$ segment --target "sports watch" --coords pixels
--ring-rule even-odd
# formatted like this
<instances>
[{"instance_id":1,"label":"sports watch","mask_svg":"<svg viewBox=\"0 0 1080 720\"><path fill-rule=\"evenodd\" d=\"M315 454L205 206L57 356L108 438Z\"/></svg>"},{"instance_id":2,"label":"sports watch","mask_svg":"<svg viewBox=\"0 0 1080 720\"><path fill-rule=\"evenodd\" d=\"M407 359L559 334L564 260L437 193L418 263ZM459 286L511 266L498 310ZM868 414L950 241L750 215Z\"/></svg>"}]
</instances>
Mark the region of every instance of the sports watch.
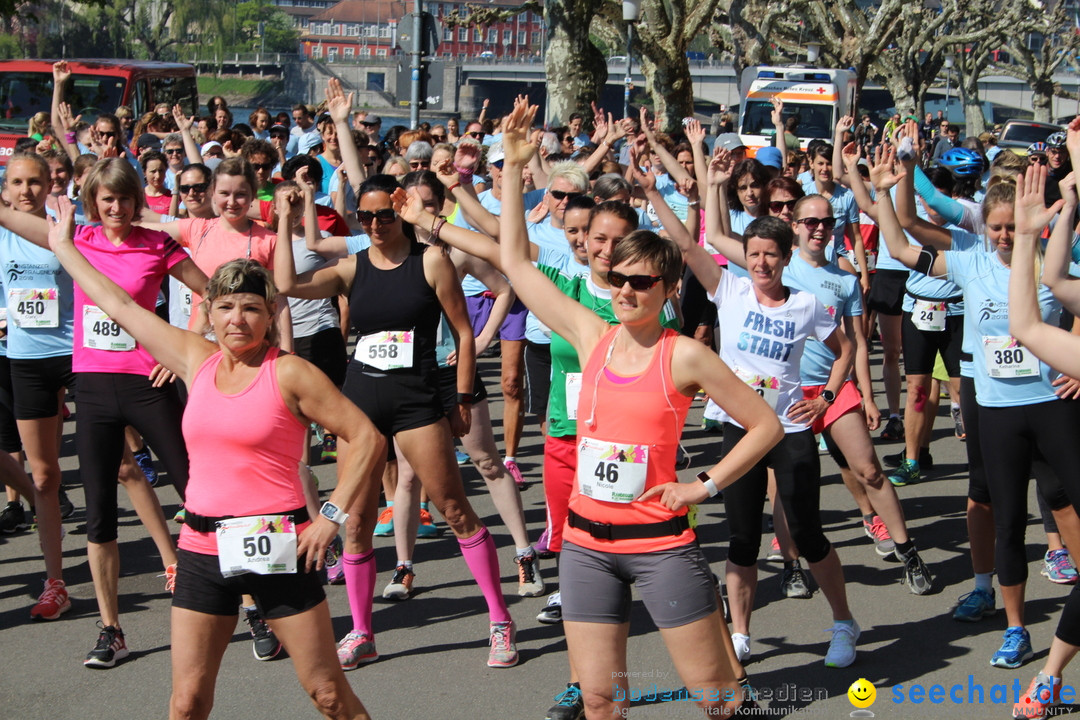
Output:
<instances>
[{"instance_id":1,"label":"sports watch","mask_svg":"<svg viewBox=\"0 0 1080 720\"><path fill-rule=\"evenodd\" d=\"M325 518L341 526L348 517L347 513L332 502L326 501L322 506L320 510L320 515Z\"/></svg>"}]
</instances>

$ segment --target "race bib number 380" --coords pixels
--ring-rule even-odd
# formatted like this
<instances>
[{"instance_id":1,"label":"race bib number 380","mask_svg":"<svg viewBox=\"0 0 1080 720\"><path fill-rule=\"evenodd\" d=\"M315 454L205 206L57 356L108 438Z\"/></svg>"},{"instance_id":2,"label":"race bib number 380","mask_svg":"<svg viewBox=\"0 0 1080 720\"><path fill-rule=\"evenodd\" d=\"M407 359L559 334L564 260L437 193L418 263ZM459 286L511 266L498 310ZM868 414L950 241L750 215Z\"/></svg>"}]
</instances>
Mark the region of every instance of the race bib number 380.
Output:
<instances>
[{"instance_id":1,"label":"race bib number 380","mask_svg":"<svg viewBox=\"0 0 1080 720\"><path fill-rule=\"evenodd\" d=\"M648 445L639 445L616 443L583 437L578 440L578 462L577 475L580 494L602 501L620 503L630 503L643 493L646 485L649 449Z\"/></svg>"},{"instance_id":2,"label":"race bib number 380","mask_svg":"<svg viewBox=\"0 0 1080 720\"><path fill-rule=\"evenodd\" d=\"M366 365L382 370L392 370L413 367L414 332L410 329L400 331L385 331L373 333L366 335L358 340L355 351L355 356L358 361Z\"/></svg>"},{"instance_id":3,"label":"race bib number 380","mask_svg":"<svg viewBox=\"0 0 1080 720\"><path fill-rule=\"evenodd\" d=\"M216 532L220 570L224 578L247 573L264 575L295 573L297 560L297 537L292 515L265 515L225 519L217 523Z\"/></svg>"},{"instance_id":4,"label":"race bib number 380","mask_svg":"<svg viewBox=\"0 0 1080 720\"><path fill-rule=\"evenodd\" d=\"M136 345L135 339L110 318L98 307L86 304L83 308L83 346L91 349L111 351L129 351L134 349Z\"/></svg>"},{"instance_id":5,"label":"race bib number 380","mask_svg":"<svg viewBox=\"0 0 1080 720\"><path fill-rule=\"evenodd\" d=\"M1038 358L1014 338L1010 336L984 336L982 339L986 369L989 376L993 378L1006 378L1037 377L1040 372L1040 364Z\"/></svg>"}]
</instances>

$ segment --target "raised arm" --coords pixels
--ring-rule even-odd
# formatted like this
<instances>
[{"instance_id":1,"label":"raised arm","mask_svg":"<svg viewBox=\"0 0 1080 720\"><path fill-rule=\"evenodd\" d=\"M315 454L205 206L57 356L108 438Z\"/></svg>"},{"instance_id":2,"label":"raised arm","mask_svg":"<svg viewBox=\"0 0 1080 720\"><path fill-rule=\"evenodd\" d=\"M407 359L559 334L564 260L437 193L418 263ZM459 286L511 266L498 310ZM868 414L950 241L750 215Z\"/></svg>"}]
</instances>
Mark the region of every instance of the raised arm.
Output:
<instances>
[{"instance_id":1,"label":"raised arm","mask_svg":"<svg viewBox=\"0 0 1080 720\"><path fill-rule=\"evenodd\" d=\"M84 292L114 321L126 330L160 363L184 379L189 385L202 361L217 349L216 345L191 332L174 327L151 311L142 307L120 287L90 264L74 245L74 209L67 197L59 197L58 204L60 219L48 233L49 246L67 271Z\"/></svg>"},{"instance_id":2,"label":"raised arm","mask_svg":"<svg viewBox=\"0 0 1080 720\"><path fill-rule=\"evenodd\" d=\"M67 62L62 60L53 64L53 91L51 105L50 121L53 126L57 139L66 153L74 161L79 155L77 143L68 143L66 135L73 127L78 118L71 118L71 109L64 101L64 85L71 75Z\"/></svg>"},{"instance_id":3,"label":"raised arm","mask_svg":"<svg viewBox=\"0 0 1080 720\"><path fill-rule=\"evenodd\" d=\"M902 181L897 185L894 209L900 225L924 246L933 246L939 249L948 249L951 245L951 233L946 229L918 217L915 203L914 176L918 151L914 151L908 158L899 160L905 171ZM903 138L912 139L913 147L918 135L918 129L915 123L909 121L904 127L900 135Z\"/></svg>"},{"instance_id":4,"label":"raised arm","mask_svg":"<svg viewBox=\"0 0 1080 720\"><path fill-rule=\"evenodd\" d=\"M50 225L47 218L16 210L9 205L0 203L0 225L26 240L40 247L49 249L50 245L49 237Z\"/></svg>"},{"instance_id":5,"label":"raised arm","mask_svg":"<svg viewBox=\"0 0 1080 720\"><path fill-rule=\"evenodd\" d=\"M526 98L519 97L515 100L514 109L507 119L504 128L503 211L500 217L500 254L503 270L521 300L542 322L573 345L580 355L587 355L608 325L592 312L566 296L541 272L534 266L530 258L529 243L524 215L522 171L535 149L528 141L527 133L538 107L529 105Z\"/></svg>"},{"instance_id":6,"label":"raised arm","mask_svg":"<svg viewBox=\"0 0 1080 720\"><path fill-rule=\"evenodd\" d=\"M842 116L838 121L834 129L832 167L834 176L840 184L844 177L842 151L844 145L843 140L844 133L852 127L855 119L851 116Z\"/></svg>"},{"instance_id":7,"label":"raised arm","mask_svg":"<svg viewBox=\"0 0 1080 720\"><path fill-rule=\"evenodd\" d=\"M349 119L354 97L353 93L345 94L340 81L336 78L330 78L326 90L327 108L334 123L346 176L354 188L358 187L365 175L349 124ZM341 194L344 198L345 192L345 187L343 183Z\"/></svg>"},{"instance_id":8,"label":"raised arm","mask_svg":"<svg viewBox=\"0 0 1080 720\"><path fill-rule=\"evenodd\" d=\"M643 105L640 109L641 127L651 149L656 153L665 169L675 183L680 183L691 176L663 146L658 142L654 132L647 119L647 109Z\"/></svg>"},{"instance_id":9,"label":"raised arm","mask_svg":"<svg viewBox=\"0 0 1080 720\"><path fill-rule=\"evenodd\" d=\"M175 104L172 110L173 117L177 125L179 131L182 137L186 156L189 163L194 164L202 163L202 158L199 146L195 141L191 133L191 129L194 124L194 117L189 117L184 114L183 109L179 104Z\"/></svg>"},{"instance_id":10,"label":"raised arm","mask_svg":"<svg viewBox=\"0 0 1080 720\"><path fill-rule=\"evenodd\" d=\"M471 170L479 160L478 148L473 144L465 144L458 149L453 160L446 160L433 169L446 190L446 195L459 204L470 224L492 237L498 237L499 220L480 203L471 180L472 176L471 172L466 176L459 172L459 166Z\"/></svg>"},{"instance_id":11,"label":"raised arm","mask_svg":"<svg viewBox=\"0 0 1080 720\"><path fill-rule=\"evenodd\" d=\"M296 210L293 206L294 195L290 192L278 193L275 199L278 222L278 237L274 250L274 281L281 296L309 299L318 299L334 297L348 292L355 272L355 258L345 258L308 272L297 278L292 248L292 224ZM305 213L314 214L313 189L298 181L301 187L300 193L303 197ZM306 222L307 225L318 227L315 223Z\"/></svg>"},{"instance_id":12,"label":"raised arm","mask_svg":"<svg viewBox=\"0 0 1080 720\"><path fill-rule=\"evenodd\" d=\"M1015 216L1016 227L1009 283L1009 330L1012 335L1050 366L1073 377L1080 376L1080 337L1044 322L1038 301L1037 290L1039 280L1035 275L1035 260L1040 233L1054 213L1063 206L1064 200L1060 200L1050 209L1044 207L1044 192L1047 170L1046 166L1035 165L1028 168L1027 173L1017 177ZM1059 219L1058 225L1068 224Z\"/></svg>"},{"instance_id":13,"label":"raised arm","mask_svg":"<svg viewBox=\"0 0 1080 720\"><path fill-rule=\"evenodd\" d=\"M782 114L783 106L783 101L779 98L774 96L771 100L773 107L771 114L771 118L774 128L774 143L776 147L781 153L782 171L787 168L787 153L785 133L785 128Z\"/></svg>"},{"instance_id":14,"label":"raised arm","mask_svg":"<svg viewBox=\"0 0 1080 720\"><path fill-rule=\"evenodd\" d=\"M501 264L499 244L489 236L452 225L443 218L435 215L425 209L418 195L410 192L400 210L403 220L417 227L424 228L428 233L452 247L486 262L496 268L501 269ZM535 261L538 251L535 245L530 244L531 258Z\"/></svg>"},{"instance_id":15,"label":"raised arm","mask_svg":"<svg viewBox=\"0 0 1080 720\"><path fill-rule=\"evenodd\" d=\"M1080 309L1080 279L1072 278L1069 273L1072 256L1072 244L1075 229L1070 221L1075 215L1078 203L1075 172L1071 172L1059 184L1063 204L1047 244L1043 267L1042 282L1047 285L1058 299L1071 310L1075 308Z\"/></svg>"},{"instance_id":16,"label":"raised arm","mask_svg":"<svg viewBox=\"0 0 1080 720\"><path fill-rule=\"evenodd\" d=\"M516 297L506 278L488 262L464 252L454 250L463 258L459 267L480 281L495 297L486 323L475 338L475 351L477 358L490 346L507 315Z\"/></svg>"},{"instance_id":17,"label":"raised arm","mask_svg":"<svg viewBox=\"0 0 1080 720\"><path fill-rule=\"evenodd\" d=\"M475 340L459 278L452 262L439 248L429 247L424 256L424 273L435 291L455 341L457 355L456 376L458 396L471 396L473 391L476 359ZM458 412L449 416L454 436L461 437L469 432L471 421L471 402L464 402L460 398L456 406Z\"/></svg>"},{"instance_id":18,"label":"raised arm","mask_svg":"<svg viewBox=\"0 0 1080 720\"><path fill-rule=\"evenodd\" d=\"M861 154L861 147L852 141L844 147L842 153L843 166L848 177L848 185L851 189L860 210L877 222L877 211L873 200L861 176L858 172L857 167Z\"/></svg>"},{"instance_id":19,"label":"raised arm","mask_svg":"<svg viewBox=\"0 0 1080 720\"><path fill-rule=\"evenodd\" d=\"M909 243L894 210L890 190L904 179L906 172L901 170L899 175L894 167L895 150L890 147L879 147L871 164L870 175L878 196L879 223L880 235L886 242L890 255L906 266L932 276L943 276L946 272L945 256L931 249L922 249Z\"/></svg>"}]
</instances>

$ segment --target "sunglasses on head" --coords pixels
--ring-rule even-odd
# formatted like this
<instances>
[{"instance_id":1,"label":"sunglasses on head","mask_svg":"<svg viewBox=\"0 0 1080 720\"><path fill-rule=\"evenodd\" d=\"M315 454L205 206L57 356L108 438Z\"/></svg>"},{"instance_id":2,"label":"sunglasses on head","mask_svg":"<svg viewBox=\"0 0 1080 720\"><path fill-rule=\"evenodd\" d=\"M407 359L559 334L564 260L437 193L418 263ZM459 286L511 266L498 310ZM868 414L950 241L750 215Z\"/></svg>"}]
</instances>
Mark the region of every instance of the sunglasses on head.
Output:
<instances>
[{"instance_id":1,"label":"sunglasses on head","mask_svg":"<svg viewBox=\"0 0 1080 720\"><path fill-rule=\"evenodd\" d=\"M206 192L209 186L209 182L205 182L201 183L187 185L183 184L178 185L181 194L187 194L191 192L203 193Z\"/></svg>"},{"instance_id":2,"label":"sunglasses on head","mask_svg":"<svg viewBox=\"0 0 1080 720\"><path fill-rule=\"evenodd\" d=\"M778 213L785 209L792 210L798 200L790 200L788 201L770 201L768 205L769 210L774 213Z\"/></svg>"},{"instance_id":3,"label":"sunglasses on head","mask_svg":"<svg viewBox=\"0 0 1080 720\"><path fill-rule=\"evenodd\" d=\"M811 232L815 231L820 224L822 226L828 231L833 229L836 224L836 217L830 217L820 218L812 217L796 220L797 224L802 224Z\"/></svg>"},{"instance_id":4,"label":"sunglasses on head","mask_svg":"<svg viewBox=\"0 0 1080 720\"><path fill-rule=\"evenodd\" d=\"M252 167L257 171L269 172L272 171L276 164L272 162L265 163L251 163Z\"/></svg>"},{"instance_id":5,"label":"sunglasses on head","mask_svg":"<svg viewBox=\"0 0 1080 720\"><path fill-rule=\"evenodd\" d=\"M607 276L609 284L615 289L622 288L627 282L634 291L647 291L662 280L662 276L638 275L627 275L614 271L608 271Z\"/></svg>"},{"instance_id":6,"label":"sunglasses on head","mask_svg":"<svg viewBox=\"0 0 1080 720\"><path fill-rule=\"evenodd\" d=\"M585 194L584 193L572 191L568 192L567 191L551 190L550 193L553 198L560 202L566 199L572 200Z\"/></svg>"},{"instance_id":7,"label":"sunglasses on head","mask_svg":"<svg viewBox=\"0 0 1080 720\"><path fill-rule=\"evenodd\" d=\"M377 220L379 225L390 225L397 217L397 213L391 208L384 208L377 211L357 211L357 218L362 225L370 225Z\"/></svg>"},{"instance_id":8,"label":"sunglasses on head","mask_svg":"<svg viewBox=\"0 0 1080 720\"><path fill-rule=\"evenodd\" d=\"M1038 155L1030 155L1029 159L1032 163L1041 164L1048 164L1048 159L1046 155L1036 154Z\"/></svg>"},{"instance_id":9,"label":"sunglasses on head","mask_svg":"<svg viewBox=\"0 0 1080 720\"><path fill-rule=\"evenodd\" d=\"M180 154L179 155L184 154L184 148L171 148L163 150L166 155Z\"/></svg>"}]
</instances>

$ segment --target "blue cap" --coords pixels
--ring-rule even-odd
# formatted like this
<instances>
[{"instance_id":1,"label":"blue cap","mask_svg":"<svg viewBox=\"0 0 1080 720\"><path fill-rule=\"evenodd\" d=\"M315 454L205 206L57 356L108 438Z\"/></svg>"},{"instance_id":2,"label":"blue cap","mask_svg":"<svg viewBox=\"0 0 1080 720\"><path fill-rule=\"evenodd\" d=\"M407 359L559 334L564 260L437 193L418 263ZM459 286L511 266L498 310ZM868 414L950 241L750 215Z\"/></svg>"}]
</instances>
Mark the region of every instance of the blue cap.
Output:
<instances>
[{"instance_id":1,"label":"blue cap","mask_svg":"<svg viewBox=\"0 0 1080 720\"><path fill-rule=\"evenodd\" d=\"M298 152L301 154L307 154L311 149L323 145L323 141L319 132L309 132L301 135L298 144Z\"/></svg>"},{"instance_id":2,"label":"blue cap","mask_svg":"<svg viewBox=\"0 0 1080 720\"><path fill-rule=\"evenodd\" d=\"M773 146L768 146L759 149L756 154L755 157L760 163L768 167L772 167L778 169L782 169L783 165L782 159L782 155L779 149Z\"/></svg>"}]
</instances>

